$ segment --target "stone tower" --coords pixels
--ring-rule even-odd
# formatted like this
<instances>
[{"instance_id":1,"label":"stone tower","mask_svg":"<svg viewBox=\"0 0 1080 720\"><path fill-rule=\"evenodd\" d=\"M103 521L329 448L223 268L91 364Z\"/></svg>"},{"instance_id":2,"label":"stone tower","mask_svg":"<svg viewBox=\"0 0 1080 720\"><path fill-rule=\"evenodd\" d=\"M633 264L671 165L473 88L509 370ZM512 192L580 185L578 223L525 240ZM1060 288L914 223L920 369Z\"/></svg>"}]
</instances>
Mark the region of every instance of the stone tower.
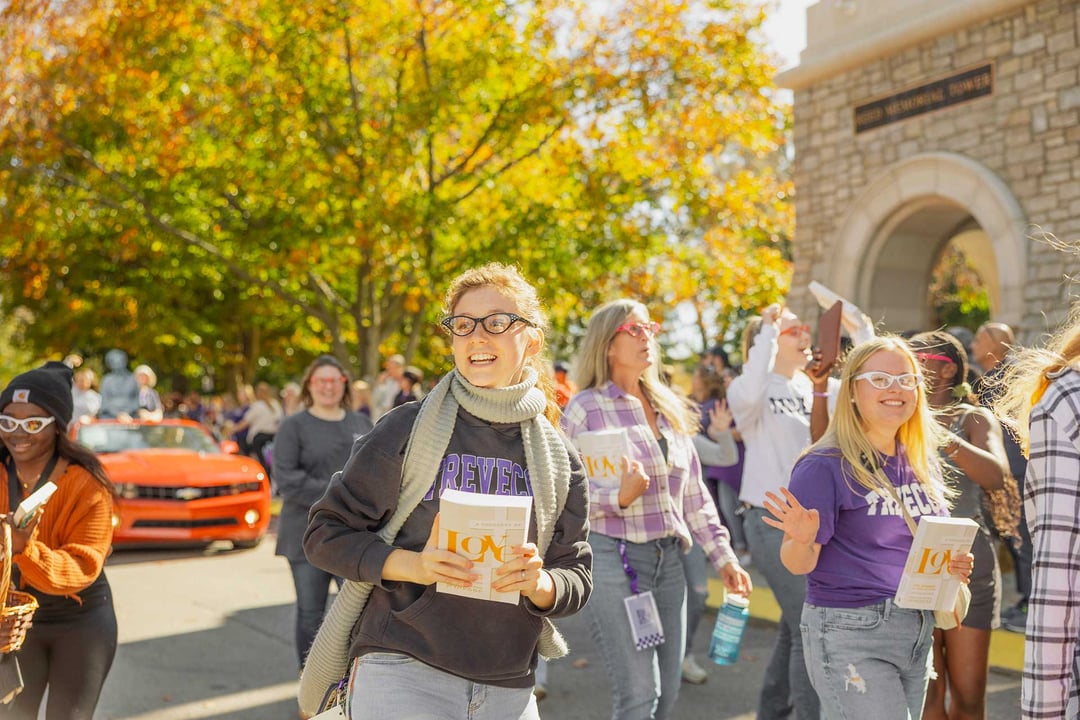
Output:
<instances>
[{"instance_id":1,"label":"stone tower","mask_svg":"<svg viewBox=\"0 0 1080 720\"><path fill-rule=\"evenodd\" d=\"M1014 325L1022 342L1031 343L1060 323L1080 288L1080 255L1058 252L1038 236L1044 232L1080 247L1080 2L1073 0L820 0L807 11L808 43L798 66L779 75L778 83L793 90L796 206L795 267L789 303L804 317L815 317L817 307L805 286L815 279L855 302L887 330L928 329L930 314L927 289L933 267L950 242L959 245L976 266L988 289L992 318Z\"/></svg>"}]
</instances>

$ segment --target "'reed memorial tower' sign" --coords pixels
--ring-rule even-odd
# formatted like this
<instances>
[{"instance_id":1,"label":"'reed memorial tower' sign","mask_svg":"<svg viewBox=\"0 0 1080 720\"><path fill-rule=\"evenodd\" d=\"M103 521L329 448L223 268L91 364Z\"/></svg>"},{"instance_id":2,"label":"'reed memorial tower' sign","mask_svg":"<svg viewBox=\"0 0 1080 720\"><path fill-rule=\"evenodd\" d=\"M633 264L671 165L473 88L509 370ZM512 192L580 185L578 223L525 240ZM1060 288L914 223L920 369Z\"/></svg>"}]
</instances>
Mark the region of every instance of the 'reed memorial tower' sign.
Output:
<instances>
[{"instance_id":1,"label":"'reed memorial tower' sign","mask_svg":"<svg viewBox=\"0 0 1080 720\"><path fill-rule=\"evenodd\" d=\"M924 113L958 104L965 101L993 93L993 64L987 64L982 66L956 74L856 106L854 110L854 125L856 134L865 131Z\"/></svg>"}]
</instances>

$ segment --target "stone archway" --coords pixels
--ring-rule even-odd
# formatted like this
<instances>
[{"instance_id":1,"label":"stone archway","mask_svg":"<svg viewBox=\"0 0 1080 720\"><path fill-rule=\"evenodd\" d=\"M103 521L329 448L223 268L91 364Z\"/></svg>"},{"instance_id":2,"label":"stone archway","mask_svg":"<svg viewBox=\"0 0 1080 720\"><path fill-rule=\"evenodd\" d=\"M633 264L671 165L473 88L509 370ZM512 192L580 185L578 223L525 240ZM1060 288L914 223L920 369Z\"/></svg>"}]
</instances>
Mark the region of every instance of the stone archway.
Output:
<instances>
[{"instance_id":1,"label":"stone archway","mask_svg":"<svg viewBox=\"0 0 1080 720\"><path fill-rule=\"evenodd\" d=\"M948 241L964 237L987 284L994 318L1015 325L1021 321L1027 262L1024 240L1027 223L1018 202L1003 182L987 168L965 156L944 152L921 154L897 163L867 186L840 225L826 270L826 284L862 307L873 320L894 331L926 328L929 317L927 290L932 269Z\"/></svg>"}]
</instances>

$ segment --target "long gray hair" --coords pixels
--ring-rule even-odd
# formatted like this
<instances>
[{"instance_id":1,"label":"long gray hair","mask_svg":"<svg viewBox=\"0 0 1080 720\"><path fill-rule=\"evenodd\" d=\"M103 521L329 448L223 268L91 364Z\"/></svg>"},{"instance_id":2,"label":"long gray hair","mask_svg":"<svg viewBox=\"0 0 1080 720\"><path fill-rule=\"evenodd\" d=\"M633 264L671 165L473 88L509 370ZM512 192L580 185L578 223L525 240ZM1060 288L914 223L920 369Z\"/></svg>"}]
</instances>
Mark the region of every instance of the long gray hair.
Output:
<instances>
[{"instance_id":1,"label":"long gray hair","mask_svg":"<svg viewBox=\"0 0 1080 720\"><path fill-rule=\"evenodd\" d=\"M575 379L581 390L600 386L609 381L611 376L608 351L618 329L636 310L648 318L648 310L642 303L629 299L618 299L604 304L595 310L589 321L586 334L577 357ZM660 366L659 361L645 369L639 382L646 396L658 412L666 417L676 431L694 436L697 432L700 417L696 407L686 398L673 391L660 377ZM659 345L655 337L650 339L656 349L656 357L660 357Z\"/></svg>"}]
</instances>

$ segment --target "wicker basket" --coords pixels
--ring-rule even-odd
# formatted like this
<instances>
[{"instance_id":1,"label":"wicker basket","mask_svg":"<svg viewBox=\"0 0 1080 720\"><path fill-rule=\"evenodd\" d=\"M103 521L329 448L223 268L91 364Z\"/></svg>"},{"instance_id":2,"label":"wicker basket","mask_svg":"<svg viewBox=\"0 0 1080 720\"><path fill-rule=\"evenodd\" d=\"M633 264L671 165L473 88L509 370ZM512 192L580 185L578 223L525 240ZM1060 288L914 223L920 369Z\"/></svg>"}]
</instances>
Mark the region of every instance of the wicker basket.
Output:
<instances>
[{"instance_id":1,"label":"wicker basket","mask_svg":"<svg viewBox=\"0 0 1080 720\"><path fill-rule=\"evenodd\" d=\"M7 522L0 522L3 527L3 565L0 571L0 596L4 599L3 606L0 610L0 641L6 639L6 643L0 644L0 653L16 652L22 645L27 631L31 624L32 617L38 606L37 599L31 594L11 588L12 551L11 525Z\"/></svg>"}]
</instances>

